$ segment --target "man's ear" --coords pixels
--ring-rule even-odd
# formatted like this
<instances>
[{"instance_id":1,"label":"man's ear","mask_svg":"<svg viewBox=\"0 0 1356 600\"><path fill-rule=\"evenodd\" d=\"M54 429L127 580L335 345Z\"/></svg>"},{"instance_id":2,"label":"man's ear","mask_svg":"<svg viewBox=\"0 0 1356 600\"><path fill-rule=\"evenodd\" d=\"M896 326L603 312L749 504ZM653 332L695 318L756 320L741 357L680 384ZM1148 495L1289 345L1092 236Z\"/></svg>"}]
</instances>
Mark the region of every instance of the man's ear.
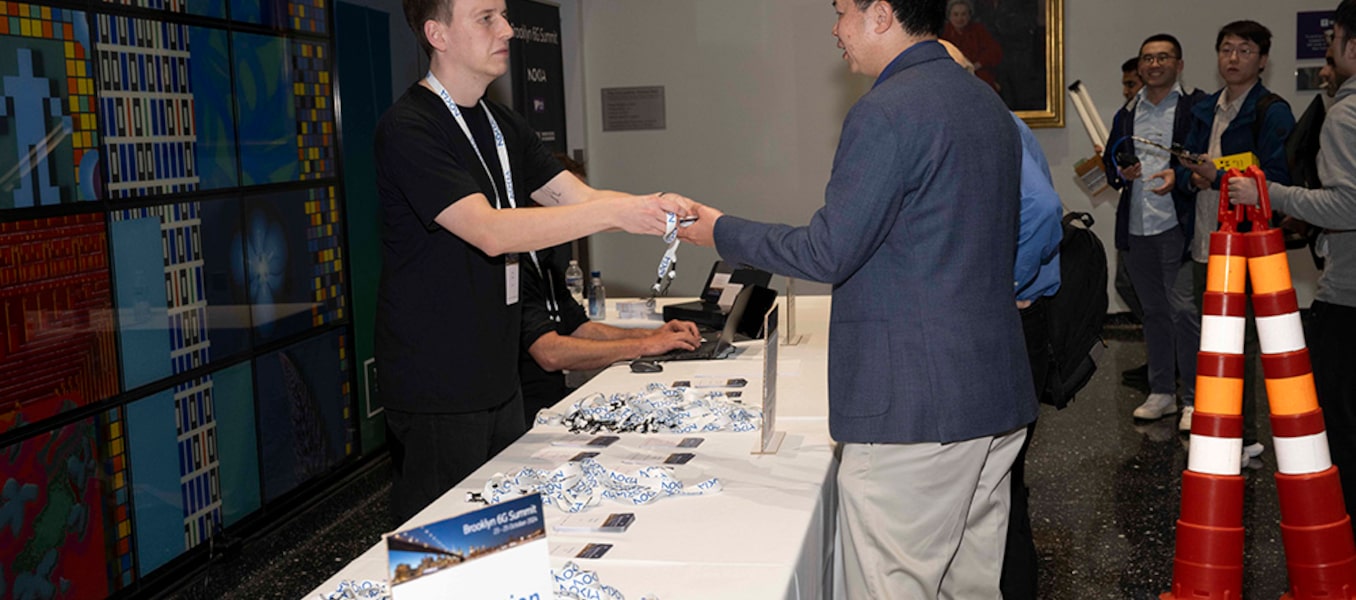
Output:
<instances>
[{"instance_id":1,"label":"man's ear","mask_svg":"<svg viewBox=\"0 0 1356 600\"><path fill-rule=\"evenodd\" d=\"M882 34L888 31L895 23L894 13L891 4L886 0L878 0L871 5L869 11L873 26L873 31L878 34Z\"/></svg>"},{"instance_id":2,"label":"man's ear","mask_svg":"<svg viewBox=\"0 0 1356 600\"><path fill-rule=\"evenodd\" d=\"M429 19L424 22L423 27L424 34L430 45L435 51L445 49L446 45L446 41L444 27L434 19Z\"/></svg>"}]
</instances>

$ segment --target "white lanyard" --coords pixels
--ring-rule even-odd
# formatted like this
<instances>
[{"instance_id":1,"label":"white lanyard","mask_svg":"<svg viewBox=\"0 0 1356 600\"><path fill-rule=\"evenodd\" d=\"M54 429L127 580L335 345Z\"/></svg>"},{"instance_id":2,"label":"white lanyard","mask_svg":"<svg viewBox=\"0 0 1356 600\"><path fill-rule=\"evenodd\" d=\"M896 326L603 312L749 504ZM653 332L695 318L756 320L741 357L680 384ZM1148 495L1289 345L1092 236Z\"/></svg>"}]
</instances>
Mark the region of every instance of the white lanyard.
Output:
<instances>
[{"instance_id":1,"label":"white lanyard","mask_svg":"<svg viewBox=\"0 0 1356 600\"><path fill-rule=\"evenodd\" d=\"M501 166L508 203L511 208L516 208L516 200L508 154L503 134L491 112L482 100L478 103L484 111L493 133L495 140L496 150ZM487 174L493 179L493 176L461 111L444 87L430 71L426 78L427 83L440 97L454 117L476 154ZM496 208L502 208L498 192L495 188L495 200Z\"/></svg>"},{"instance_id":2,"label":"white lanyard","mask_svg":"<svg viewBox=\"0 0 1356 600\"><path fill-rule=\"evenodd\" d=\"M426 81L448 108L473 149L484 170L493 182L494 174L490 169L460 109L445 88L430 71L426 77ZM513 183L509 158L504 136L492 113L483 100L478 101L491 127L500 164L509 206L516 209L516 195ZM555 300L553 288L547 301L548 313L552 316L552 320L559 321L559 305ZM528 252L539 274L545 274L549 286L549 275L542 269L534 250ZM495 197L495 207L502 210L502 204L497 187L493 185Z\"/></svg>"}]
</instances>

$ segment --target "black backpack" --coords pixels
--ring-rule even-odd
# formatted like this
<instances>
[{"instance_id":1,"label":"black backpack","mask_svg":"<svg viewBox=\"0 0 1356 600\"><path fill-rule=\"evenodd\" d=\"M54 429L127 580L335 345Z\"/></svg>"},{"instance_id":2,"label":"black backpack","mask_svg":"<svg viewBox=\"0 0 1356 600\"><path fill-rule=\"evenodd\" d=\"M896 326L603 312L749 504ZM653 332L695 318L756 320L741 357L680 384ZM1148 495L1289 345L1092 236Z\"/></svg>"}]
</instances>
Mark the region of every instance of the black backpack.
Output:
<instances>
[{"instance_id":1,"label":"black backpack","mask_svg":"<svg viewBox=\"0 0 1356 600\"><path fill-rule=\"evenodd\" d=\"M1091 229L1095 219L1088 213L1071 212L1062 217L1063 236L1060 246L1060 290L1048 300L1048 318L1052 363L1040 401L1062 410L1089 381L1097 369L1097 362L1105 346L1101 334L1108 305L1107 285L1108 279L1107 258L1103 243Z\"/></svg>"}]
</instances>

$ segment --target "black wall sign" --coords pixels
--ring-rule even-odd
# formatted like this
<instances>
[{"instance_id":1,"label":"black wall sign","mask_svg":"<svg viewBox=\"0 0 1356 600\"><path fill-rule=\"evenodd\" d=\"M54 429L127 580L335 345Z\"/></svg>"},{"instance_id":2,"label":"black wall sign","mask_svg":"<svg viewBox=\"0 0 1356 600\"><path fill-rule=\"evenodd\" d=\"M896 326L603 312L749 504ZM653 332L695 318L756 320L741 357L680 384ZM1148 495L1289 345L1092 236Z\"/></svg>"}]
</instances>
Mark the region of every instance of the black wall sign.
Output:
<instances>
[{"instance_id":1,"label":"black wall sign","mask_svg":"<svg viewBox=\"0 0 1356 600\"><path fill-rule=\"evenodd\" d=\"M510 42L511 75L514 108L528 120L541 137L546 146L556 152L567 153L566 126L560 16L558 7L529 0L507 0L509 19L514 29L515 36Z\"/></svg>"}]
</instances>

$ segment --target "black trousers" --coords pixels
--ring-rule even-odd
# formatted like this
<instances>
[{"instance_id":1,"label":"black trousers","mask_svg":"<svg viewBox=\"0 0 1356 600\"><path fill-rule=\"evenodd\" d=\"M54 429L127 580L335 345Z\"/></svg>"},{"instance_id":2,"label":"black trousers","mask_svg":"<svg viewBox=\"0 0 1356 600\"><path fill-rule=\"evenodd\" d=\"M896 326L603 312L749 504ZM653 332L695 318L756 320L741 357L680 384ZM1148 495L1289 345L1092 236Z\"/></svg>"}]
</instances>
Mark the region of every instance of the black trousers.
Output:
<instances>
[{"instance_id":1,"label":"black trousers","mask_svg":"<svg viewBox=\"0 0 1356 600\"><path fill-rule=\"evenodd\" d=\"M393 481L390 503L390 511L393 528L399 526L442 495L508 446L525 432L521 392L509 401L492 409L468 413L413 413L385 409L388 438L392 461Z\"/></svg>"},{"instance_id":2,"label":"black trousers","mask_svg":"<svg viewBox=\"0 0 1356 600\"><path fill-rule=\"evenodd\" d=\"M1029 492L1024 480L1025 458L1036 426L1034 422L1028 426L1027 436L1011 470L1011 500L1005 552L1000 581L1000 589L1004 600L1035 599L1037 595L1038 558L1030 522L1028 497ZM1043 297L1020 311L1035 390L1038 398L1046 387L1052 359L1048 325L1048 302Z\"/></svg>"},{"instance_id":3,"label":"black trousers","mask_svg":"<svg viewBox=\"0 0 1356 600\"><path fill-rule=\"evenodd\" d=\"M1356 514L1356 373L1353 347L1356 343L1356 308L1316 301L1312 303L1306 334L1319 405L1323 411L1332 461L1338 469L1348 515Z\"/></svg>"}]
</instances>

